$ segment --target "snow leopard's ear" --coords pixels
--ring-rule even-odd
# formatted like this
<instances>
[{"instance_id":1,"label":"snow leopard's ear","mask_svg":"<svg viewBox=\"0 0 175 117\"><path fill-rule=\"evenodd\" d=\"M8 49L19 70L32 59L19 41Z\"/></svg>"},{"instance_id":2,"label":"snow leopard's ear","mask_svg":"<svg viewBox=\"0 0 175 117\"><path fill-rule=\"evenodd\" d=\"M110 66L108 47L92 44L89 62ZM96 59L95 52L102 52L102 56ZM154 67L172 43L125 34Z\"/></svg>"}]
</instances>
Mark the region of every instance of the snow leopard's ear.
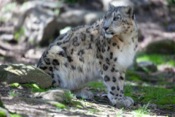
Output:
<instances>
[{"instance_id":1,"label":"snow leopard's ear","mask_svg":"<svg viewBox=\"0 0 175 117\"><path fill-rule=\"evenodd\" d=\"M115 8L115 6L110 3L109 4L109 11L113 11Z\"/></svg>"},{"instance_id":2,"label":"snow leopard's ear","mask_svg":"<svg viewBox=\"0 0 175 117\"><path fill-rule=\"evenodd\" d=\"M126 14L128 14L133 20L134 18L134 9L130 6L126 6L124 9Z\"/></svg>"}]
</instances>

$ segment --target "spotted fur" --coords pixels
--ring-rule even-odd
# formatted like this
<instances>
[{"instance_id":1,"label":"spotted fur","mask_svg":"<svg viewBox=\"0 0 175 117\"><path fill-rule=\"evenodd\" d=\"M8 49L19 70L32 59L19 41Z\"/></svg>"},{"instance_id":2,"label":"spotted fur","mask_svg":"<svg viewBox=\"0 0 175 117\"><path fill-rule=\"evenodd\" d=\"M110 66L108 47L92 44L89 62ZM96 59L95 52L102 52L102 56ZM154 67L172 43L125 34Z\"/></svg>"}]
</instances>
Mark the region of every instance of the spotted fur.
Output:
<instances>
[{"instance_id":1,"label":"spotted fur","mask_svg":"<svg viewBox=\"0 0 175 117\"><path fill-rule=\"evenodd\" d=\"M108 97L112 104L121 106L120 105L128 107L133 104L133 100L129 97L125 97L123 93L124 88L125 72L128 66L132 64L133 59L136 52L137 43L137 37L138 33L134 17L132 8L123 6L117 7L111 6L103 18L91 25L82 26L71 30L65 34L58 37L45 51L36 66L40 68L53 77L53 86L64 88L72 90L76 90L82 88L86 83L90 81L95 80L101 76L107 88L108 92Z\"/></svg>"}]
</instances>

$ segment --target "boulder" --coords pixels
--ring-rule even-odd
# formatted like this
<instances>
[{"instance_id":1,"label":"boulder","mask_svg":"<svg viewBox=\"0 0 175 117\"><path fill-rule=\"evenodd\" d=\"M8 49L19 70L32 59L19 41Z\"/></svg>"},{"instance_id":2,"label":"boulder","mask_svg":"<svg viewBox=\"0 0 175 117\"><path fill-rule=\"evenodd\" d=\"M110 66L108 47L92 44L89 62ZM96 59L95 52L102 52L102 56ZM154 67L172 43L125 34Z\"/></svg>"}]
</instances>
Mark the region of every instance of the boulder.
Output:
<instances>
[{"instance_id":1,"label":"boulder","mask_svg":"<svg viewBox=\"0 0 175 117\"><path fill-rule=\"evenodd\" d=\"M40 69L35 67L31 65L17 64L12 64L10 65L1 65L0 68L0 82L6 82L10 84L11 83L35 83L42 88L49 88L52 84L52 78L50 76Z\"/></svg>"}]
</instances>

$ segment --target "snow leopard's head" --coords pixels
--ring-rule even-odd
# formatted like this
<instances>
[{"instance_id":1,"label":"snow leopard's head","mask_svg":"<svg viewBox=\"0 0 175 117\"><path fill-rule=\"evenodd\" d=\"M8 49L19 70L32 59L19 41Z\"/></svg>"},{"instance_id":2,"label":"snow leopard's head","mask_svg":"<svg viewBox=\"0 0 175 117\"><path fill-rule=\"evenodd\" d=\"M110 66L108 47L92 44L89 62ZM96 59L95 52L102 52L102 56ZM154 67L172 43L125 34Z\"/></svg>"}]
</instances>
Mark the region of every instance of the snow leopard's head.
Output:
<instances>
[{"instance_id":1,"label":"snow leopard's head","mask_svg":"<svg viewBox=\"0 0 175 117\"><path fill-rule=\"evenodd\" d=\"M130 33L134 30L135 26L135 21L133 20L135 20L132 7L126 6L122 6L116 7L112 5L110 5L110 7L106 14L105 15L103 19L103 24L102 24L104 36L107 38L112 38L114 36L118 36L125 33Z\"/></svg>"}]
</instances>

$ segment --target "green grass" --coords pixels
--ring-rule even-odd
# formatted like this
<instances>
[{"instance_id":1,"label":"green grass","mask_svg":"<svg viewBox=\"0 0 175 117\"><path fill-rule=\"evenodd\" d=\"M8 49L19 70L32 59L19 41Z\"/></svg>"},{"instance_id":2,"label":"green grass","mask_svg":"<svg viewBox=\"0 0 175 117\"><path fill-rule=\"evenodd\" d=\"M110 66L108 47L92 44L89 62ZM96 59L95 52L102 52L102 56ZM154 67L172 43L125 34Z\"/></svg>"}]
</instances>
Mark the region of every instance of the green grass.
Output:
<instances>
[{"instance_id":1,"label":"green grass","mask_svg":"<svg viewBox=\"0 0 175 117\"><path fill-rule=\"evenodd\" d=\"M66 105L75 107L79 108L83 108L83 104L79 101L77 99L76 101L74 97L75 97L70 91L66 91L64 94L64 99L63 103Z\"/></svg>"},{"instance_id":2,"label":"green grass","mask_svg":"<svg viewBox=\"0 0 175 117\"><path fill-rule=\"evenodd\" d=\"M142 54L138 55L138 56L136 60L137 62L150 61L157 65L167 64L168 65L175 67L175 59L174 61L175 56L173 55L168 55L154 54L148 54L150 55L146 54Z\"/></svg>"},{"instance_id":3,"label":"green grass","mask_svg":"<svg viewBox=\"0 0 175 117\"><path fill-rule=\"evenodd\" d=\"M90 82L86 85L88 86L92 89L94 90L105 91L105 87L106 88L104 84L102 83L104 82L99 82L101 81L97 82Z\"/></svg>"},{"instance_id":4,"label":"green grass","mask_svg":"<svg viewBox=\"0 0 175 117\"><path fill-rule=\"evenodd\" d=\"M135 86L127 86L125 87L126 91L125 89L125 94L134 98L136 102L140 103L144 103L145 104L149 102L152 103L159 105L174 104L175 104L175 93L173 89L169 89L156 87L146 86L148 87L137 86L133 87Z\"/></svg>"},{"instance_id":5,"label":"green grass","mask_svg":"<svg viewBox=\"0 0 175 117\"><path fill-rule=\"evenodd\" d=\"M75 100L74 96L70 91L66 91L63 96L64 101L62 102L53 103L52 105L56 106L58 109L68 109L69 106L79 108L83 108L83 104L78 100Z\"/></svg>"},{"instance_id":6,"label":"green grass","mask_svg":"<svg viewBox=\"0 0 175 117\"><path fill-rule=\"evenodd\" d=\"M125 95L128 96L132 97L135 101L136 103L146 105L144 104L152 103L150 104L155 104L161 107L168 105L170 105L175 104L175 93L174 89L168 89L160 87L155 87L151 85L148 84L148 86L140 86L142 85L136 86L126 85L125 88ZM89 84L90 88L91 88L95 90L96 88L96 90L103 89L104 92L105 87L102 82L92 82ZM140 108L142 109L137 112L141 111L139 112L141 112L145 109L146 111L146 107L143 108ZM139 81L140 83L142 79L137 78L135 75L136 80L138 80L139 79Z\"/></svg>"},{"instance_id":7,"label":"green grass","mask_svg":"<svg viewBox=\"0 0 175 117\"><path fill-rule=\"evenodd\" d=\"M129 96L133 97L136 101L136 102L146 104L149 102L160 105L173 104L175 104L175 93L174 89L168 89L160 87L154 87L148 84L148 86L132 86L126 85L125 88L125 93L128 97ZM99 89L103 91L105 90L105 87L103 83L101 82L92 82L88 84L89 87L95 90L99 90ZM135 77L131 79L135 79L133 80L137 81L141 82L141 79L136 76L133 76Z\"/></svg>"}]
</instances>

